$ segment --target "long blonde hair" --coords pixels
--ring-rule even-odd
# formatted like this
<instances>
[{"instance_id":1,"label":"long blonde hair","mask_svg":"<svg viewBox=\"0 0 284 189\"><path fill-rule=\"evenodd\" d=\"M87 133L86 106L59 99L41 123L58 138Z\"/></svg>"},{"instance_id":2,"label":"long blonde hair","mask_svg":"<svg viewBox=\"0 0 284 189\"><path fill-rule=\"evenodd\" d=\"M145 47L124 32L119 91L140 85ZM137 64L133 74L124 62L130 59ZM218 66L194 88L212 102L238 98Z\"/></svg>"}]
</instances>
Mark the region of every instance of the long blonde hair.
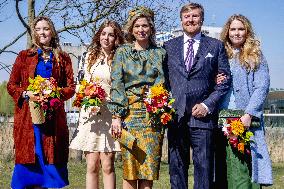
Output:
<instances>
[{"instance_id":1,"label":"long blonde hair","mask_svg":"<svg viewBox=\"0 0 284 189\"><path fill-rule=\"evenodd\" d=\"M260 43L255 37L255 34L253 30L251 22L245 16L238 14L233 14L228 20L224 26L223 29L221 33L221 40L224 42L225 46L228 56L230 59L234 57L233 51L234 49L231 42L229 38L229 32L231 23L235 20L242 22L245 28L246 33L246 37L245 41L241 47L239 56L240 64L248 70L248 71L257 69L260 63L261 56Z\"/></svg>"},{"instance_id":2,"label":"long blonde hair","mask_svg":"<svg viewBox=\"0 0 284 189\"><path fill-rule=\"evenodd\" d=\"M99 28L99 30L95 33L93 37L92 42L88 48L89 55L88 57L87 64L87 68L89 72L91 68L95 63L96 61L100 56L104 56L104 54L102 52L100 41L100 36L105 27L111 27L114 29L115 39L114 49L111 52L110 56L108 57L108 61L111 61L113 58L116 48L120 45L124 43L123 33L122 32L121 28L117 22L109 20L107 20L103 22Z\"/></svg>"},{"instance_id":3,"label":"long blonde hair","mask_svg":"<svg viewBox=\"0 0 284 189\"><path fill-rule=\"evenodd\" d=\"M43 50L51 49L53 52L58 63L59 63L59 53L63 51L62 50L59 42L59 38L54 26L54 25L50 18L45 16L38 16L40 17L36 17L33 23L31 32L32 34L32 44L33 42L32 48L40 48ZM52 36L51 38L50 45L47 47L40 43L39 38L36 32L35 31L36 24L40 21L42 21L42 20L46 21L48 24L50 28Z\"/></svg>"}]
</instances>

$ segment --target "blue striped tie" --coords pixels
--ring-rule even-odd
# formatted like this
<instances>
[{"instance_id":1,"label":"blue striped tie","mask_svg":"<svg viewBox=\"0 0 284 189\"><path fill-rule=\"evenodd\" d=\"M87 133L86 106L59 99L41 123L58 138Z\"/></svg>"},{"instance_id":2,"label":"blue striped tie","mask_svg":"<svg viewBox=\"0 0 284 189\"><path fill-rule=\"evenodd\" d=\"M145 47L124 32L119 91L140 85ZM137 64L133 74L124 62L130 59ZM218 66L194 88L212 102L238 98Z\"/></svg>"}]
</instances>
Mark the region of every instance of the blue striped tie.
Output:
<instances>
[{"instance_id":1,"label":"blue striped tie","mask_svg":"<svg viewBox=\"0 0 284 189\"><path fill-rule=\"evenodd\" d=\"M193 63L194 57L194 52L193 47L194 39L189 39L188 42L189 43L188 46L186 56L185 62L186 70L189 71L190 71L191 68Z\"/></svg>"}]
</instances>

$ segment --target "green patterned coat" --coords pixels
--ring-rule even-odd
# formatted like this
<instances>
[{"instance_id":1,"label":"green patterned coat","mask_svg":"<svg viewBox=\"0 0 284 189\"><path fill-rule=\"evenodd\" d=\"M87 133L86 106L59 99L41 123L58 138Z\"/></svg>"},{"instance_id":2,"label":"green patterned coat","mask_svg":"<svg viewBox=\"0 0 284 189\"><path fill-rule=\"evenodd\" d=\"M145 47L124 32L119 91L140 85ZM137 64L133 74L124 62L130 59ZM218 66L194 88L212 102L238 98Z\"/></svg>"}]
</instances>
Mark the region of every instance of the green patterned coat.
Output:
<instances>
[{"instance_id":1,"label":"green patterned coat","mask_svg":"<svg viewBox=\"0 0 284 189\"><path fill-rule=\"evenodd\" d=\"M164 76L162 68L162 64L166 55L165 49L154 46L150 46L148 49L139 51L135 49L133 44L126 44L118 48L114 57L111 76L111 101L109 104L109 108L112 114L123 118L127 130L137 139L137 143L133 145L132 150L121 145L123 164L123 175L124 179L131 180L143 179L150 180L156 180L159 176L159 170L164 129L157 127L151 127L148 123L146 116L146 110L143 99L148 88L155 84L164 83Z\"/></svg>"}]
</instances>

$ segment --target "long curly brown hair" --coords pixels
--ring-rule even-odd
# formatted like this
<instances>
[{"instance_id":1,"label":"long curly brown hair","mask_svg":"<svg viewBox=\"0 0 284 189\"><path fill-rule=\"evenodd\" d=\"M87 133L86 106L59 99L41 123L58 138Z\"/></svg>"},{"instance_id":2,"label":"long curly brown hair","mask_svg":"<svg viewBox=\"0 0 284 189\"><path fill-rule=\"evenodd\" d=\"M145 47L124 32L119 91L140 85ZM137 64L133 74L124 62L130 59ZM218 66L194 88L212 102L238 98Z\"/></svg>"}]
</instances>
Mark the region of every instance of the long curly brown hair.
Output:
<instances>
[{"instance_id":1,"label":"long curly brown hair","mask_svg":"<svg viewBox=\"0 0 284 189\"><path fill-rule=\"evenodd\" d=\"M241 21L243 24L245 28L246 34L246 39L241 48L240 47L240 52L239 56L240 64L245 67L248 71L257 69L260 63L261 56L260 41L255 38L255 34L253 30L251 22L245 16L238 14L233 14L228 20L224 26L220 36L222 41L224 42L227 53L229 58L233 58L234 54L233 53L234 48L229 38L229 31L231 23L235 20Z\"/></svg>"},{"instance_id":2,"label":"long curly brown hair","mask_svg":"<svg viewBox=\"0 0 284 189\"><path fill-rule=\"evenodd\" d=\"M117 22L110 20L105 20L107 21L103 22L99 28L99 30L95 33L93 37L92 42L88 48L89 55L88 57L87 64L88 72L95 63L97 58L98 59L100 56L104 57L104 55L101 48L100 40L100 36L104 28L108 27L112 27L114 29L115 39L115 43L114 48L111 52L110 56L108 58L108 63L110 63L112 61L115 51L119 45L123 44L124 42L123 34L120 26Z\"/></svg>"},{"instance_id":3,"label":"long curly brown hair","mask_svg":"<svg viewBox=\"0 0 284 189\"><path fill-rule=\"evenodd\" d=\"M32 39L32 44L33 42L32 48L40 48L43 50L51 49L53 52L57 61L59 62L59 54L62 50L59 42L59 38L54 26L54 25L50 18L45 16L38 16L40 17L36 17L34 21L31 29ZM43 20L46 21L48 24L51 31L52 36L51 38L50 45L48 46L44 46L44 45L40 43L39 38L35 30L35 28L38 22Z\"/></svg>"}]
</instances>

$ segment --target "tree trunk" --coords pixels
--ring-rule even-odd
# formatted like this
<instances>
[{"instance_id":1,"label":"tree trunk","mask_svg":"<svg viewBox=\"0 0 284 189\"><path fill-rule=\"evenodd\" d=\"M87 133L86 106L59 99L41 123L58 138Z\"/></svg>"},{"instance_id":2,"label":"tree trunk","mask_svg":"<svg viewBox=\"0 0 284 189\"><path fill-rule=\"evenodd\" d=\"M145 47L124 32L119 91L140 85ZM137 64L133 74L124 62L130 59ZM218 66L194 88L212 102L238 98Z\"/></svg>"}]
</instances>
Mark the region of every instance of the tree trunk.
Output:
<instances>
[{"instance_id":1,"label":"tree trunk","mask_svg":"<svg viewBox=\"0 0 284 189\"><path fill-rule=\"evenodd\" d=\"M30 30L28 31L27 38L27 48L31 48L32 44L31 29L32 31L32 24L35 18L35 0L28 0L28 25L30 26Z\"/></svg>"}]
</instances>

